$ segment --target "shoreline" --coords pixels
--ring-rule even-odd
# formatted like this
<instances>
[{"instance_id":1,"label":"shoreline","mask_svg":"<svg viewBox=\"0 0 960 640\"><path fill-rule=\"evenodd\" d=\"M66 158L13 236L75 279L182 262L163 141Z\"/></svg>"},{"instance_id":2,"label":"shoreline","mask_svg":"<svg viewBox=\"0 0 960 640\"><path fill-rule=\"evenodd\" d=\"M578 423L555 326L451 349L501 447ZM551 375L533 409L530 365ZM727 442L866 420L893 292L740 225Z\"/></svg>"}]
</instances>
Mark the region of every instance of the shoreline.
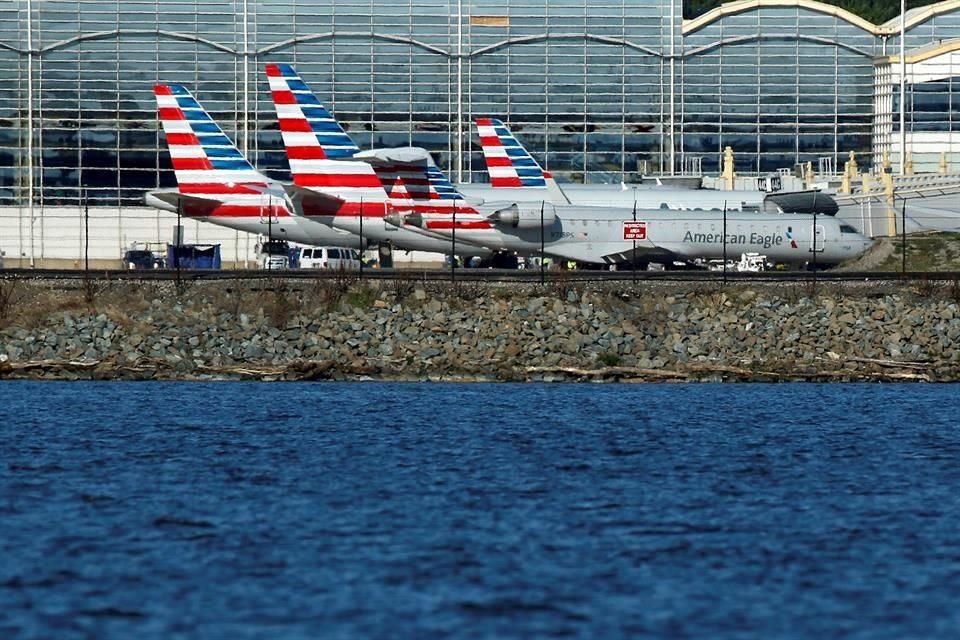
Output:
<instances>
[{"instance_id":1,"label":"shoreline","mask_svg":"<svg viewBox=\"0 0 960 640\"><path fill-rule=\"evenodd\" d=\"M603 382L960 381L960 293L953 283L747 283L719 286L714 283L559 283L539 285L338 280L306 283L253 279L227 282L197 282L178 288L169 282L96 281L79 285L75 282L0 281L0 379L119 380L252 380L275 381L346 380L492 382Z\"/></svg>"}]
</instances>

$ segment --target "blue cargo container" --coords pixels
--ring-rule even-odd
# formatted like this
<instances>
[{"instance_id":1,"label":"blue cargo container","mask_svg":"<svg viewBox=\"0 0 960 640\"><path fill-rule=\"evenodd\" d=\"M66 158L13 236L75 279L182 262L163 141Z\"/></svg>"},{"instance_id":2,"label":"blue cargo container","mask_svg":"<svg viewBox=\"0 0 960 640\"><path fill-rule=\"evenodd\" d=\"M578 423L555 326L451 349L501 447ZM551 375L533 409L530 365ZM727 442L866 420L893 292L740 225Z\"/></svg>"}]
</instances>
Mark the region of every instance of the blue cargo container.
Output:
<instances>
[{"instance_id":1,"label":"blue cargo container","mask_svg":"<svg viewBox=\"0 0 960 640\"><path fill-rule=\"evenodd\" d=\"M220 244L211 245L205 244L179 245L181 246L167 244L166 268L177 268L186 269L221 269Z\"/></svg>"}]
</instances>

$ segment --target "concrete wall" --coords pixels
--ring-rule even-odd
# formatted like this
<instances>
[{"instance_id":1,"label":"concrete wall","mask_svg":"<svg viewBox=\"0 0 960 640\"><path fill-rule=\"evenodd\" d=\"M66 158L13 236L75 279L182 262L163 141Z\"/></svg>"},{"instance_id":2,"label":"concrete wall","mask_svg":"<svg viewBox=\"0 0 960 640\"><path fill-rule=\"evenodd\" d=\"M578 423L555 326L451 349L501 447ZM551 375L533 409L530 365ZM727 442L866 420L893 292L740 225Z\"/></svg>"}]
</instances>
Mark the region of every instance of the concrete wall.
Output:
<instances>
[{"instance_id":1,"label":"concrete wall","mask_svg":"<svg viewBox=\"0 0 960 640\"><path fill-rule=\"evenodd\" d=\"M80 207L34 207L32 225L27 207L0 207L0 251L5 252L4 263L6 267L69 268L83 268L87 236L85 229L89 229L88 257L92 268L118 268L124 251L132 246L146 244L163 251L166 243L173 241L177 218L175 214L148 207L91 207L87 213ZM183 219L184 243L220 244L223 268L255 268L257 236L208 223ZM429 266L441 263L443 258L438 254L395 250L394 263L397 268Z\"/></svg>"}]
</instances>

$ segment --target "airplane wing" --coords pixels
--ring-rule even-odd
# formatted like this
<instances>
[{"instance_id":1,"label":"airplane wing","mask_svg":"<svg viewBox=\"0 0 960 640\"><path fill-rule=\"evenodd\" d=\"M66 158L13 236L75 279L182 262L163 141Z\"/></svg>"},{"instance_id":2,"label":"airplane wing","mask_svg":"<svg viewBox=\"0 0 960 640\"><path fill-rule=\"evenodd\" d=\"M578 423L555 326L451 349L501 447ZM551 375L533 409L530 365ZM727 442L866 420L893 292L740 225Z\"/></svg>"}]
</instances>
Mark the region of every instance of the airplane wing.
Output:
<instances>
[{"instance_id":1,"label":"airplane wing","mask_svg":"<svg viewBox=\"0 0 960 640\"><path fill-rule=\"evenodd\" d=\"M661 259L677 257L678 259L682 259L674 253L656 245L644 244L637 243L635 254L631 246L621 251L617 251L603 255L602 260L606 263L611 264L630 263L633 255L642 260L652 260L656 258Z\"/></svg>"},{"instance_id":2,"label":"airplane wing","mask_svg":"<svg viewBox=\"0 0 960 640\"><path fill-rule=\"evenodd\" d=\"M327 213L332 216L341 208L345 201L343 199L333 195L315 191L310 189L293 184L285 184L283 187L288 196L296 206L307 213L316 215Z\"/></svg>"}]
</instances>

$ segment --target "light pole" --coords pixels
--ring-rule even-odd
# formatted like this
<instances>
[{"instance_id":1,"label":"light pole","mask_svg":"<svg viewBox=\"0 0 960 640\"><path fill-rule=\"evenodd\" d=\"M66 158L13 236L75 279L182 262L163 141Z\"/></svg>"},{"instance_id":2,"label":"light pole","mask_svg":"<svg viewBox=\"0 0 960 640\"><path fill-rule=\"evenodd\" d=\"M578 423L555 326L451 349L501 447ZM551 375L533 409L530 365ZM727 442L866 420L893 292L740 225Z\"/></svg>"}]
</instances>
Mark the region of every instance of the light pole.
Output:
<instances>
[{"instance_id":1,"label":"light pole","mask_svg":"<svg viewBox=\"0 0 960 640\"><path fill-rule=\"evenodd\" d=\"M724 284L726 284L727 278L727 202L724 200L723 211L723 253L722 257L723 263L723 274L722 279Z\"/></svg>"},{"instance_id":2,"label":"light pole","mask_svg":"<svg viewBox=\"0 0 960 640\"><path fill-rule=\"evenodd\" d=\"M363 257L364 247L363 224L363 199L361 195L360 202L359 233L360 241L359 245L360 265L359 269L360 279L363 280Z\"/></svg>"},{"instance_id":3,"label":"light pole","mask_svg":"<svg viewBox=\"0 0 960 640\"><path fill-rule=\"evenodd\" d=\"M183 203L182 197L177 199L177 224L175 237L174 256L174 264L176 271L176 280L178 293L180 291L181 283L181 278L180 257L182 241L182 222L181 224Z\"/></svg>"},{"instance_id":4,"label":"light pole","mask_svg":"<svg viewBox=\"0 0 960 640\"><path fill-rule=\"evenodd\" d=\"M88 197L86 189L83 190L84 214L84 265L85 272L89 273L89 214Z\"/></svg>"},{"instance_id":5,"label":"light pole","mask_svg":"<svg viewBox=\"0 0 960 640\"><path fill-rule=\"evenodd\" d=\"M900 91L900 108L899 113L900 135L900 146L899 167L901 176L905 174L906 137L905 128L905 97L906 73L905 50L905 0L900 0Z\"/></svg>"},{"instance_id":6,"label":"light pole","mask_svg":"<svg viewBox=\"0 0 960 640\"><path fill-rule=\"evenodd\" d=\"M632 233L633 237L632 258L631 262L632 266L632 278L634 285L636 281L636 226L635 224ZM632 213L632 219L634 223L636 222L637 206L636 194L635 194Z\"/></svg>"},{"instance_id":7,"label":"light pole","mask_svg":"<svg viewBox=\"0 0 960 640\"><path fill-rule=\"evenodd\" d=\"M544 266L545 255L544 257L545 247L545 242L544 213L545 201L541 201L540 216L540 284L543 285L545 280Z\"/></svg>"},{"instance_id":8,"label":"light pole","mask_svg":"<svg viewBox=\"0 0 960 640\"><path fill-rule=\"evenodd\" d=\"M451 229L451 282L455 282L456 256L455 248L456 244L456 215L457 211L456 206L456 201L454 198L453 203L452 228Z\"/></svg>"},{"instance_id":9,"label":"light pole","mask_svg":"<svg viewBox=\"0 0 960 640\"><path fill-rule=\"evenodd\" d=\"M274 249L272 242L272 195L267 191L267 224L268 228L267 259L267 267L268 271L272 271L272 253Z\"/></svg>"}]
</instances>

